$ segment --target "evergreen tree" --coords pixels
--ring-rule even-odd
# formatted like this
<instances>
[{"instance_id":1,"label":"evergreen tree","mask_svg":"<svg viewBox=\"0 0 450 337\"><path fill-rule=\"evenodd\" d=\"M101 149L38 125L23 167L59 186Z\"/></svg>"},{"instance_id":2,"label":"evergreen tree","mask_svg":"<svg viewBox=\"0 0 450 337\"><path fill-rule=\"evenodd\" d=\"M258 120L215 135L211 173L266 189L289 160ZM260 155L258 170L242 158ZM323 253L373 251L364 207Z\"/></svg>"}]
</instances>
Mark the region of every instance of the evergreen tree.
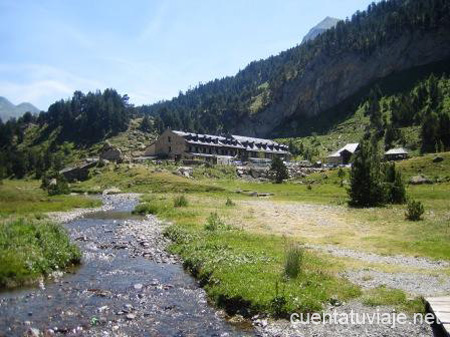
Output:
<instances>
[{"instance_id":1,"label":"evergreen tree","mask_svg":"<svg viewBox=\"0 0 450 337\"><path fill-rule=\"evenodd\" d=\"M355 154L354 159L350 173L350 188L348 191L350 198L350 205L357 207L369 207L381 205L385 202L385 191L383 185L383 181L380 166L381 166L378 145L378 143L373 136L370 140L365 139L360 142L359 151Z\"/></svg>"},{"instance_id":2,"label":"evergreen tree","mask_svg":"<svg viewBox=\"0 0 450 337\"><path fill-rule=\"evenodd\" d=\"M274 172L274 179L276 183L282 183L283 181L284 180L289 178L289 175L288 170L282 159L276 156L277 157L274 157L272 161L270 170Z\"/></svg>"},{"instance_id":3,"label":"evergreen tree","mask_svg":"<svg viewBox=\"0 0 450 337\"><path fill-rule=\"evenodd\" d=\"M422 153L432 152L436 152L436 145L439 144L439 119L437 114L428 107L425 111L421 127L421 135L422 145L421 149Z\"/></svg>"},{"instance_id":4,"label":"evergreen tree","mask_svg":"<svg viewBox=\"0 0 450 337\"><path fill-rule=\"evenodd\" d=\"M387 202L395 204L402 204L406 202L406 191L404 183L402 177L401 172L396 169L395 163L385 165L386 167L385 177L386 185L386 190Z\"/></svg>"},{"instance_id":5,"label":"evergreen tree","mask_svg":"<svg viewBox=\"0 0 450 337\"><path fill-rule=\"evenodd\" d=\"M148 115L145 115L143 119L140 126L140 129L145 132L151 132L152 130L152 125L150 119Z\"/></svg>"}]
</instances>

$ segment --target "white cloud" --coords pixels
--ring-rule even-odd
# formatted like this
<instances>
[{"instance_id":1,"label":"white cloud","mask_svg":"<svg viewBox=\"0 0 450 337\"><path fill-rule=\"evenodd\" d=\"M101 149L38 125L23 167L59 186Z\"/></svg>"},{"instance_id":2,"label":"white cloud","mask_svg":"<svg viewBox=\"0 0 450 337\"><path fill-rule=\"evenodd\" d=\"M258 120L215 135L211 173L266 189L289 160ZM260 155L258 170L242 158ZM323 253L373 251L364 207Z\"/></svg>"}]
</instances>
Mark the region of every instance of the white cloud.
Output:
<instances>
[{"instance_id":1,"label":"white cloud","mask_svg":"<svg viewBox=\"0 0 450 337\"><path fill-rule=\"evenodd\" d=\"M0 78L6 78L10 80L0 80L0 95L6 97L16 104L24 101L29 102L44 110L52 103L58 99L70 97L75 90L90 91L107 87L98 81L80 77L64 70L47 65L31 64L0 64Z\"/></svg>"}]
</instances>

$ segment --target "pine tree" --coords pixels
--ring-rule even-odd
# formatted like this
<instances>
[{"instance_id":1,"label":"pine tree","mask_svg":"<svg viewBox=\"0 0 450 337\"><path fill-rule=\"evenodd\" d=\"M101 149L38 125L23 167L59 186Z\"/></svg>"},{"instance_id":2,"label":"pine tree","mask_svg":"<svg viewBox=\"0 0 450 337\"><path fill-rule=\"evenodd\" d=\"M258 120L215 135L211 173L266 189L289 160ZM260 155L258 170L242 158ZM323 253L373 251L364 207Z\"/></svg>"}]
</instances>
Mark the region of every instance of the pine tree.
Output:
<instances>
[{"instance_id":1,"label":"pine tree","mask_svg":"<svg viewBox=\"0 0 450 337\"><path fill-rule=\"evenodd\" d=\"M348 191L350 198L350 205L357 207L371 207L380 205L385 202L385 191L384 189L380 166L381 166L379 152L378 143L373 136L370 140L365 139L360 142L359 150L355 155L354 161L350 173L350 188Z\"/></svg>"},{"instance_id":2,"label":"pine tree","mask_svg":"<svg viewBox=\"0 0 450 337\"><path fill-rule=\"evenodd\" d=\"M141 123L140 128L143 132L148 132L152 131L152 125L149 117L146 115L143 119Z\"/></svg>"},{"instance_id":3,"label":"pine tree","mask_svg":"<svg viewBox=\"0 0 450 337\"><path fill-rule=\"evenodd\" d=\"M289 175L288 170L286 166L283 162L281 158L277 157L275 157L272 161L270 170L274 172L275 176L274 176L276 184L277 183L282 183L283 181L284 180L289 178Z\"/></svg>"},{"instance_id":4,"label":"pine tree","mask_svg":"<svg viewBox=\"0 0 450 337\"><path fill-rule=\"evenodd\" d=\"M386 169L385 175L386 187L386 192L387 202L395 204L402 204L406 202L406 191L404 183L402 177L401 172L396 169L395 163L387 164Z\"/></svg>"}]
</instances>

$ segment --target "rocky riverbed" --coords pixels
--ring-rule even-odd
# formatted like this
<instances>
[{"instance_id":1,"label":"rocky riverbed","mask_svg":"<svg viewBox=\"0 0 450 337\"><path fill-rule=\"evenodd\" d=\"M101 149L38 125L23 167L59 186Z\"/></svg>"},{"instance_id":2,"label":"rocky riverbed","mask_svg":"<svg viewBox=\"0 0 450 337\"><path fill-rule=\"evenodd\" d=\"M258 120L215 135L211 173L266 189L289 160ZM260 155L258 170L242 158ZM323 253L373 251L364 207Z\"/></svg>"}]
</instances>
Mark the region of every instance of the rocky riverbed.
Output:
<instances>
[{"instance_id":1,"label":"rocky riverbed","mask_svg":"<svg viewBox=\"0 0 450 337\"><path fill-rule=\"evenodd\" d=\"M20 336L26 333L33 336L47 335L87 336L232 336L253 335L253 329L230 324L221 312L208 305L205 293L198 285L196 281L184 272L177 258L166 251L168 242L162 235L164 225L154 217L141 218L133 217L130 213L137 201L136 195L104 196L104 206L96 212L80 210L65 214L53 214L53 218L65 223L71 237L83 250L83 261L80 267L65 274L56 272L54 281L41 282L39 287L0 293L0 336Z\"/></svg>"}]
</instances>

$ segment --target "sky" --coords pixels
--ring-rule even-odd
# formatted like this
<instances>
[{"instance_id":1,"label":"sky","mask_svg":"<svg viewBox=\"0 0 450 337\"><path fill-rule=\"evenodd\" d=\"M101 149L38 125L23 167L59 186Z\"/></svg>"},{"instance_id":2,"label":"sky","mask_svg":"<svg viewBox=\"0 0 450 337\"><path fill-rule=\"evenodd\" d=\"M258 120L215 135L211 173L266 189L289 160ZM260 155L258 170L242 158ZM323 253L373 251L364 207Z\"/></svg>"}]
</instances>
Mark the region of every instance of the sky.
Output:
<instances>
[{"instance_id":1,"label":"sky","mask_svg":"<svg viewBox=\"0 0 450 337\"><path fill-rule=\"evenodd\" d=\"M216 78L233 75L252 61L268 57L298 44L309 30L327 16L344 19L351 16L356 10L364 10L373 0L151 0L0 0L0 94L16 104L26 101L45 111L56 100L69 98L76 89L84 92L114 88L121 94L128 94L133 105L148 104L176 96L179 92Z\"/></svg>"}]
</instances>

